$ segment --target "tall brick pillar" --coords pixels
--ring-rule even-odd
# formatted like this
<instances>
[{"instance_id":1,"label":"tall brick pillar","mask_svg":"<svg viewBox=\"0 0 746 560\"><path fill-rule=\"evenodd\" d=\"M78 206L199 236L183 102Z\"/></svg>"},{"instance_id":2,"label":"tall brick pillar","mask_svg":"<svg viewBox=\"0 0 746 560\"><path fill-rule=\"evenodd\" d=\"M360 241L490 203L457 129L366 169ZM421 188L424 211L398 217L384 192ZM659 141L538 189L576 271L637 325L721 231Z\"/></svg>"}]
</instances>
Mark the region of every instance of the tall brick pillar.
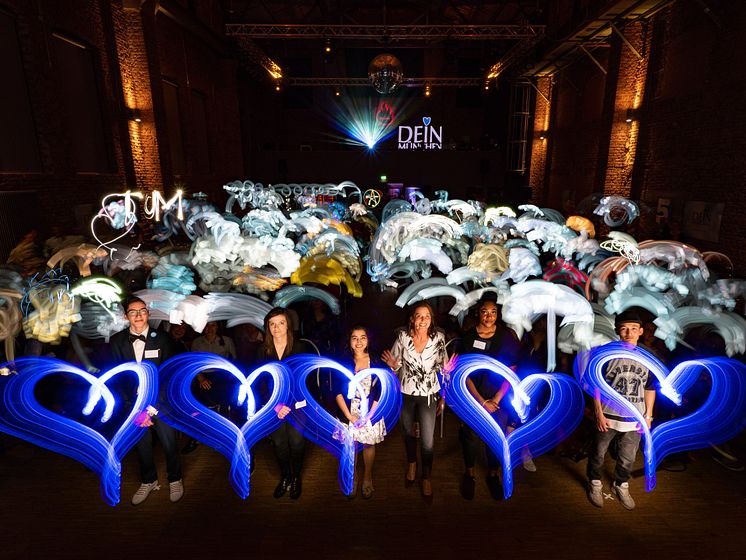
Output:
<instances>
[{"instance_id":1,"label":"tall brick pillar","mask_svg":"<svg viewBox=\"0 0 746 560\"><path fill-rule=\"evenodd\" d=\"M116 41L124 100L128 114L128 129L137 190L149 192L156 190L164 190L154 112L154 104L151 89L151 81L140 0L124 0L122 6L112 9L114 18Z\"/></svg>"},{"instance_id":2,"label":"tall brick pillar","mask_svg":"<svg viewBox=\"0 0 746 560\"><path fill-rule=\"evenodd\" d=\"M629 23L621 30L629 45L616 35L612 47L617 50L618 57L610 57L618 65L610 64L609 73L615 72L614 80L608 83L615 84L613 106L604 107L610 122L608 150L605 169L599 169L599 176L604 175L603 193L607 195L630 197L633 173L637 149L637 142L640 124L640 108L643 101L649 57L650 44L649 21ZM604 158L600 156L599 161L603 162Z\"/></svg>"},{"instance_id":3,"label":"tall brick pillar","mask_svg":"<svg viewBox=\"0 0 746 560\"><path fill-rule=\"evenodd\" d=\"M531 157L529 175L529 182L532 192L532 203L541 205L545 203L546 199L548 177L547 172L549 147L551 142L550 133L550 121L552 97L552 77L539 78L536 85L537 89L534 112L534 123L531 150Z\"/></svg>"}]
</instances>

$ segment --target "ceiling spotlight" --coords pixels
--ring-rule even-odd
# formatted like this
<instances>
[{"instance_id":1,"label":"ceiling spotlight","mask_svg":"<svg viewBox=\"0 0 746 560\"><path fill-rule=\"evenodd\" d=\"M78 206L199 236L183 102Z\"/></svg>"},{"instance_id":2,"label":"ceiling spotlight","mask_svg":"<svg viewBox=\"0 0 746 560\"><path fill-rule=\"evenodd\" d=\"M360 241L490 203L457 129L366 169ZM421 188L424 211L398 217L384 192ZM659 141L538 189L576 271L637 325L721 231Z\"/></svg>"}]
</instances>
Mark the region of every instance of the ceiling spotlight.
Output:
<instances>
[{"instance_id":1,"label":"ceiling spotlight","mask_svg":"<svg viewBox=\"0 0 746 560\"><path fill-rule=\"evenodd\" d=\"M276 82L275 86L275 90L276 92L280 92L282 88L280 82Z\"/></svg>"},{"instance_id":2,"label":"ceiling spotlight","mask_svg":"<svg viewBox=\"0 0 746 560\"><path fill-rule=\"evenodd\" d=\"M490 88L490 84L488 79L484 84L484 88L485 90L489 90Z\"/></svg>"},{"instance_id":3,"label":"ceiling spotlight","mask_svg":"<svg viewBox=\"0 0 746 560\"><path fill-rule=\"evenodd\" d=\"M340 90L337 86L337 88L335 88L335 96L339 97L341 94Z\"/></svg>"},{"instance_id":4,"label":"ceiling spotlight","mask_svg":"<svg viewBox=\"0 0 746 560\"><path fill-rule=\"evenodd\" d=\"M431 87L430 82L426 82L425 85L424 90L424 94L427 98L428 97L431 95Z\"/></svg>"},{"instance_id":5,"label":"ceiling spotlight","mask_svg":"<svg viewBox=\"0 0 746 560\"><path fill-rule=\"evenodd\" d=\"M324 52L327 53L331 53L332 49L331 40L330 38L325 38L324 43Z\"/></svg>"}]
</instances>

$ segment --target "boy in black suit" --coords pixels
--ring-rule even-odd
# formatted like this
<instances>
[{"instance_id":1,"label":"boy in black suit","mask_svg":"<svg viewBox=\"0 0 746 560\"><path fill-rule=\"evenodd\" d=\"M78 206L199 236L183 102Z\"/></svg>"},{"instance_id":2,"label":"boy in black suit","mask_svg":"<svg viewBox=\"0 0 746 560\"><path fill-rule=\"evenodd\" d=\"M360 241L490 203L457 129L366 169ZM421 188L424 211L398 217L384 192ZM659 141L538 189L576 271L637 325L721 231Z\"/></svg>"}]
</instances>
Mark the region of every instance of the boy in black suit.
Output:
<instances>
[{"instance_id":1,"label":"boy in black suit","mask_svg":"<svg viewBox=\"0 0 746 560\"><path fill-rule=\"evenodd\" d=\"M132 297L125 302L125 315L131 327L112 336L110 345L113 358L119 363L131 361L139 362L146 360L158 365L170 358L174 353L172 343L168 335L149 328L148 321L148 310L145 302L138 298ZM143 426L154 428L164 449L166 457L171 502L177 502L184 494L179 453L177 447L177 430L153 416L148 416ZM146 430L144 436L138 441L136 448L141 470L142 484L132 498L133 506L144 502L153 490L159 490L156 467L153 455L152 436L151 430Z\"/></svg>"}]
</instances>

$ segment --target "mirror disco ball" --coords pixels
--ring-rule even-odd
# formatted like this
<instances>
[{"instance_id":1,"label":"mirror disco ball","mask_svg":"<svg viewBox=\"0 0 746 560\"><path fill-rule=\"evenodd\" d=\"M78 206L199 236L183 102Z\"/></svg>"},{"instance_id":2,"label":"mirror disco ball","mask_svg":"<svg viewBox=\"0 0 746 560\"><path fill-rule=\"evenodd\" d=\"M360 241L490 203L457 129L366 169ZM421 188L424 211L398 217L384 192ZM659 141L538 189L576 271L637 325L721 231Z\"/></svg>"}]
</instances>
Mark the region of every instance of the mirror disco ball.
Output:
<instances>
[{"instance_id":1,"label":"mirror disco ball","mask_svg":"<svg viewBox=\"0 0 746 560\"><path fill-rule=\"evenodd\" d=\"M368 69L368 77L375 90L382 94L389 94L394 92L402 83L404 78L403 69L400 61L394 56L390 54L381 54L374 58L371 62Z\"/></svg>"}]
</instances>

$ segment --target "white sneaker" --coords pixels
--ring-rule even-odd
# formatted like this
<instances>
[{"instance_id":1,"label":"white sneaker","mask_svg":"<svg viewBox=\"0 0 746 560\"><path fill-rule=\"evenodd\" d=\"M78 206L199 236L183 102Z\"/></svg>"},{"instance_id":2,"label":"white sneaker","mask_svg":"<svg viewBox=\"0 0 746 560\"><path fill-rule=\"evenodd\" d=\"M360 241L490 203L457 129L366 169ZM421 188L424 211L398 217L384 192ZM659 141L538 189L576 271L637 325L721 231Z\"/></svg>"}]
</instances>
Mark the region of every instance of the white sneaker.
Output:
<instances>
[{"instance_id":1,"label":"white sneaker","mask_svg":"<svg viewBox=\"0 0 746 560\"><path fill-rule=\"evenodd\" d=\"M169 484L170 496L170 501L175 502L179 501L182 497L184 493L184 489L182 480L178 480Z\"/></svg>"},{"instance_id":2,"label":"white sneaker","mask_svg":"<svg viewBox=\"0 0 746 560\"><path fill-rule=\"evenodd\" d=\"M131 501L133 505L138 505L144 502L152 491L156 490L160 490L160 486L159 486L157 481L151 483L143 483L136 492L133 496L132 501Z\"/></svg>"},{"instance_id":3,"label":"white sneaker","mask_svg":"<svg viewBox=\"0 0 746 560\"><path fill-rule=\"evenodd\" d=\"M627 482L624 482L618 486L615 482L613 485L613 491L618 497L624 508L628 510L631 510L635 508L635 502L631 496L629 490L629 486Z\"/></svg>"},{"instance_id":4,"label":"white sneaker","mask_svg":"<svg viewBox=\"0 0 746 560\"><path fill-rule=\"evenodd\" d=\"M529 472L536 472L537 470L535 463L533 462L531 454L526 447L522 453L523 468Z\"/></svg>"},{"instance_id":5,"label":"white sneaker","mask_svg":"<svg viewBox=\"0 0 746 560\"><path fill-rule=\"evenodd\" d=\"M588 487L588 497L590 502L595 506L600 508L604 506L604 501L602 489L602 482L599 480L590 480Z\"/></svg>"}]
</instances>

